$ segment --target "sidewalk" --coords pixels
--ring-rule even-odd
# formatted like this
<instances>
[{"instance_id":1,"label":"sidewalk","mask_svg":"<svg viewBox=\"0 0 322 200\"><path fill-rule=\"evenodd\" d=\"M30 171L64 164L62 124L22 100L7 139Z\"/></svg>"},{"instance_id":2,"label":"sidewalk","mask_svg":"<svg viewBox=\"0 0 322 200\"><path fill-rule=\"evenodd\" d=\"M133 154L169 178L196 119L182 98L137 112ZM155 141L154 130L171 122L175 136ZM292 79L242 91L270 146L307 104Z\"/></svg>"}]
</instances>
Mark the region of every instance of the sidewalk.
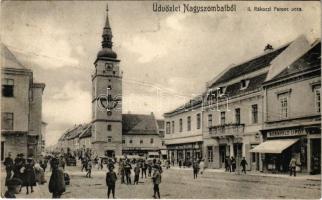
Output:
<instances>
[{"instance_id":1,"label":"sidewalk","mask_svg":"<svg viewBox=\"0 0 322 200\"><path fill-rule=\"evenodd\" d=\"M315 175L311 175L303 173L298 173L296 177L292 176L290 176L287 174L277 174L265 173L257 171L247 171L247 173L246 175L251 176L257 176L268 177L285 178L294 179L312 180L317 181L321 181L321 174ZM235 173L226 172L225 169L205 169L204 172L206 173L210 172L211 173L224 173L233 175L237 175L235 171ZM180 170L188 170L192 171L192 168L180 168L177 166L171 166L170 170L171 169ZM245 174L240 174L244 176Z\"/></svg>"}]
</instances>

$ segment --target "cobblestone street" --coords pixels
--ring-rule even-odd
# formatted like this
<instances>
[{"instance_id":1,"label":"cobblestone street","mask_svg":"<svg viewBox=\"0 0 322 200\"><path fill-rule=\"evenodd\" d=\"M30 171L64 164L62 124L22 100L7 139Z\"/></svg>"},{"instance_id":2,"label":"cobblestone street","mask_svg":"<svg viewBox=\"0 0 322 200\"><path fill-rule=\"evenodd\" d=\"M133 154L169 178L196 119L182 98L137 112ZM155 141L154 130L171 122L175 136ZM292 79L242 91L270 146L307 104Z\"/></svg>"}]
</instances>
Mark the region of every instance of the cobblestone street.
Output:
<instances>
[{"instance_id":1,"label":"cobblestone street","mask_svg":"<svg viewBox=\"0 0 322 200\"><path fill-rule=\"evenodd\" d=\"M209 170L195 180L193 178L191 169L184 169L172 168L168 170L164 170L160 187L162 198L291 198L302 198L317 199L321 197L320 180L315 176L311 178L307 176L289 177L285 175L276 176L246 175L239 175ZM67 186L67 190L62 197L65 198L106 198L105 171L101 171L93 170L93 178L85 178L85 172L80 172L80 167L67 167L66 171L70 174L71 180L71 184ZM116 198L153 198L151 178L146 178L140 180L138 185L124 185L118 180L116 187ZM27 195L25 193L25 188L23 188L21 194L17 195L18 198L50 198L51 196L48 190L48 184L37 186L34 193ZM47 180L49 180L50 173L46 172Z\"/></svg>"}]
</instances>

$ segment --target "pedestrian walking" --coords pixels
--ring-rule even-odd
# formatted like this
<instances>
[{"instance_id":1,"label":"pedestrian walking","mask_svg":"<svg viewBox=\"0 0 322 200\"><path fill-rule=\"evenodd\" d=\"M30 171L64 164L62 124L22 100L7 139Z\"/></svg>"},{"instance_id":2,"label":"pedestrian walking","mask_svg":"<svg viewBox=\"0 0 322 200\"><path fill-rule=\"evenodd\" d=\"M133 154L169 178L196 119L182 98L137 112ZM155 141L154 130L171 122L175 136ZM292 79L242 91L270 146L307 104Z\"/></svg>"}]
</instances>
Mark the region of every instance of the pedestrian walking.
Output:
<instances>
[{"instance_id":1,"label":"pedestrian walking","mask_svg":"<svg viewBox=\"0 0 322 200\"><path fill-rule=\"evenodd\" d=\"M232 172L232 161L230 157L229 156L225 157L227 158L227 171Z\"/></svg>"},{"instance_id":2,"label":"pedestrian walking","mask_svg":"<svg viewBox=\"0 0 322 200\"><path fill-rule=\"evenodd\" d=\"M107 195L108 199L110 196L111 191L114 199L115 197L115 184L117 180L117 176L115 172L113 171L114 167L110 167L109 170L106 175L106 184L108 188Z\"/></svg>"},{"instance_id":3,"label":"pedestrian walking","mask_svg":"<svg viewBox=\"0 0 322 200\"><path fill-rule=\"evenodd\" d=\"M197 177L199 170L199 165L198 161L194 161L193 164L193 173L194 179L197 179Z\"/></svg>"},{"instance_id":4,"label":"pedestrian walking","mask_svg":"<svg viewBox=\"0 0 322 200\"><path fill-rule=\"evenodd\" d=\"M232 172L235 172L236 166L236 161L234 157L232 155L231 160L231 166Z\"/></svg>"},{"instance_id":5,"label":"pedestrian walking","mask_svg":"<svg viewBox=\"0 0 322 200\"><path fill-rule=\"evenodd\" d=\"M145 160L143 160L142 163L142 168L141 175L142 173L141 178L143 178L143 174L146 179L147 164Z\"/></svg>"},{"instance_id":6,"label":"pedestrian walking","mask_svg":"<svg viewBox=\"0 0 322 200\"><path fill-rule=\"evenodd\" d=\"M12 158L11 159L11 154L9 151L8 156L9 157L6 157L3 164L4 164L6 170L6 174L5 185L7 185L7 181L11 179L13 175L12 171L13 173L14 162Z\"/></svg>"},{"instance_id":7,"label":"pedestrian walking","mask_svg":"<svg viewBox=\"0 0 322 200\"><path fill-rule=\"evenodd\" d=\"M87 163L87 159L85 156L83 159L82 157L81 163L82 161L82 166L81 170L83 173L84 168L86 171Z\"/></svg>"},{"instance_id":8,"label":"pedestrian walking","mask_svg":"<svg viewBox=\"0 0 322 200\"><path fill-rule=\"evenodd\" d=\"M243 171L246 175L246 165L248 165L247 160L246 162L245 157L243 157L241 161L240 166L242 166L242 173Z\"/></svg>"},{"instance_id":9,"label":"pedestrian walking","mask_svg":"<svg viewBox=\"0 0 322 200\"><path fill-rule=\"evenodd\" d=\"M289 165L290 175L291 177L293 173L294 176L296 176L296 159L294 156L290 161Z\"/></svg>"},{"instance_id":10,"label":"pedestrian walking","mask_svg":"<svg viewBox=\"0 0 322 200\"><path fill-rule=\"evenodd\" d=\"M148 175L148 177L151 177L152 170L152 166L151 163L147 163Z\"/></svg>"},{"instance_id":11,"label":"pedestrian walking","mask_svg":"<svg viewBox=\"0 0 322 200\"><path fill-rule=\"evenodd\" d=\"M57 158L53 158L51 164L52 168L52 172L49 183L48 188L49 186L49 192L52 193L52 198L60 198L63 193L66 189L64 178L64 174L63 170L59 168L59 161Z\"/></svg>"},{"instance_id":12,"label":"pedestrian walking","mask_svg":"<svg viewBox=\"0 0 322 200\"><path fill-rule=\"evenodd\" d=\"M124 167L125 173L127 184L131 184L131 173L132 167L129 161L130 160L126 160L126 163Z\"/></svg>"},{"instance_id":13,"label":"pedestrian walking","mask_svg":"<svg viewBox=\"0 0 322 200\"><path fill-rule=\"evenodd\" d=\"M134 186L136 184L138 184L139 180L140 170L140 166L138 162L134 168L134 184L133 182Z\"/></svg>"},{"instance_id":14,"label":"pedestrian walking","mask_svg":"<svg viewBox=\"0 0 322 200\"><path fill-rule=\"evenodd\" d=\"M90 160L88 160L86 170L87 172L86 177L91 178L92 165L92 161Z\"/></svg>"},{"instance_id":15,"label":"pedestrian walking","mask_svg":"<svg viewBox=\"0 0 322 200\"><path fill-rule=\"evenodd\" d=\"M34 167L35 168L35 172L36 182L38 182L38 184L42 184L41 185L45 183L46 183L45 177L44 175L44 171L42 167L41 168L40 164L36 163Z\"/></svg>"},{"instance_id":16,"label":"pedestrian walking","mask_svg":"<svg viewBox=\"0 0 322 200\"><path fill-rule=\"evenodd\" d=\"M124 184L125 180L124 182L125 174L124 167L124 163L123 159L120 159L119 164L118 173L121 177L121 184Z\"/></svg>"},{"instance_id":17,"label":"pedestrian walking","mask_svg":"<svg viewBox=\"0 0 322 200\"><path fill-rule=\"evenodd\" d=\"M61 155L60 160L59 164L60 162L60 166L64 171L66 163L65 160L64 156L62 156Z\"/></svg>"},{"instance_id":18,"label":"pedestrian walking","mask_svg":"<svg viewBox=\"0 0 322 200\"><path fill-rule=\"evenodd\" d=\"M22 182L23 181L17 178L14 178L7 181L7 190L4 195L5 198L16 198L15 194L19 194L21 190Z\"/></svg>"},{"instance_id":19,"label":"pedestrian walking","mask_svg":"<svg viewBox=\"0 0 322 200\"><path fill-rule=\"evenodd\" d=\"M153 170L153 174L152 178L154 195L152 196L155 198L161 198L160 193L159 185L161 182L161 175L160 170L159 170L157 165L154 165Z\"/></svg>"},{"instance_id":20,"label":"pedestrian walking","mask_svg":"<svg viewBox=\"0 0 322 200\"><path fill-rule=\"evenodd\" d=\"M36 186L36 179L34 167L34 160L30 157L29 157L25 166L24 175L23 186L26 186L26 194L29 194L29 186L30 188L30 192L32 193L34 192L33 187Z\"/></svg>"},{"instance_id":21,"label":"pedestrian walking","mask_svg":"<svg viewBox=\"0 0 322 200\"><path fill-rule=\"evenodd\" d=\"M200 170L200 174L202 175L204 171L205 165L204 159L202 159L199 164Z\"/></svg>"}]
</instances>

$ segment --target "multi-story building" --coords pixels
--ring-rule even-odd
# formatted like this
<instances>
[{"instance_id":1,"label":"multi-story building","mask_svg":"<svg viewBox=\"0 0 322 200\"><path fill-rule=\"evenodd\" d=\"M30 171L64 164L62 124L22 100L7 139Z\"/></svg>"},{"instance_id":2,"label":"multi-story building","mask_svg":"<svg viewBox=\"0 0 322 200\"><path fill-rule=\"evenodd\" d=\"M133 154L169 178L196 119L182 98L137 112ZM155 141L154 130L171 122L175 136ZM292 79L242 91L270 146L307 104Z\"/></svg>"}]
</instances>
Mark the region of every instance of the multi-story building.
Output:
<instances>
[{"instance_id":1,"label":"multi-story building","mask_svg":"<svg viewBox=\"0 0 322 200\"><path fill-rule=\"evenodd\" d=\"M12 154L22 153L28 156L38 157L41 153L43 136L42 138L42 97L45 86L45 83L35 83L33 80L33 72L29 69L28 69L19 62L15 56L6 46L2 44L1 49L2 90L1 113L2 120L1 123L1 159L9 152L14 153Z\"/></svg>"},{"instance_id":2,"label":"multi-story building","mask_svg":"<svg viewBox=\"0 0 322 200\"><path fill-rule=\"evenodd\" d=\"M298 166L296 170L305 172L320 171L321 149L321 111L320 107L321 77L321 42L317 41L310 45L305 41L305 45L301 45L301 51L296 54L294 52L303 41L296 41L290 45L289 50L280 56L279 60L272 64L269 74L263 84L265 97L264 116L265 124L261 131L264 142L254 149L253 152L257 152L262 154L263 166L263 171L289 171L289 163L292 157L296 158ZM278 63L283 61L283 66Z\"/></svg>"},{"instance_id":3,"label":"multi-story building","mask_svg":"<svg viewBox=\"0 0 322 200\"><path fill-rule=\"evenodd\" d=\"M122 143L123 145L122 150L122 154L131 155L137 155L147 157L151 153L155 153L160 154L160 149L162 145L160 136L158 130L157 121L152 112L151 115L127 114L122 114L122 128L123 126L122 135Z\"/></svg>"},{"instance_id":4,"label":"multi-story building","mask_svg":"<svg viewBox=\"0 0 322 200\"><path fill-rule=\"evenodd\" d=\"M288 44L274 50L270 45L267 45L262 54L239 64L232 66L207 83L207 91L204 95L203 108L203 124L204 152L206 165L210 168L224 168L226 157L233 157L239 162L243 156L249 164L247 166L248 170L260 170L260 163L259 154L252 154L248 151L260 143L260 133L263 123L263 94L262 84L265 80L268 72L271 61L272 61L288 47Z\"/></svg>"},{"instance_id":5,"label":"multi-story building","mask_svg":"<svg viewBox=\"0 0 322 200\"><path fill-rule=\"evenodd\" d=\"M167 148L168 154L168 158L171 162L178 163L180 160L184 162L202 158L203 154L202 149L203 144L202 129L202 120L201 97L197 97L186 104L172 111L168 112L164 114L165 122L165 134L164 138L165 144Z\"/></svg>"}]
</instances>

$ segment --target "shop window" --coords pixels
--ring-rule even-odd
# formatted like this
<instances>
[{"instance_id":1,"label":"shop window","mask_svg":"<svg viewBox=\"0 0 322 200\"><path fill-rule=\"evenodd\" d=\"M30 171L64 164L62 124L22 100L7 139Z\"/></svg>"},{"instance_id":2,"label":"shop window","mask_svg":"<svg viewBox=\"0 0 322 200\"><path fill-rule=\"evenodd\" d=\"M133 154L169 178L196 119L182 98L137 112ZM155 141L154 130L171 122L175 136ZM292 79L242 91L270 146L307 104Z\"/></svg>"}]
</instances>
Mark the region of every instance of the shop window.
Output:
<instances>
[{"instance_id":1,"label":"shop window","mask_svg":"<svg viewBox=\"0 0 322 200\"><path fill-rule=\"evenodd\" d=\"M14 80L12 79L3 79L2 90L2 96L5 97L13 97L14 95Z\"/></svg>"},{"instance_id":2,"label":"shop window","mask_svg":"<svg viewBox=\"0 0 322 200\"><path fill-rule=\"evenodd\" d=\"M166 122L166 134L170 134L170 122Z\"/></svg>"},{"instance_id":3,"label":"shop window","mask_svg":"<svg viewBox=\"0 0 322 200\"><path fill-rule=\"evenodd\" d=\"M107 130L110 131L112 130L112 126L110 125L111 124L107 125Z\"/></svg>"},{"instance_id":4,"label":"shop window","mask_svg":"<svg viewBox=\"0 0 322 200\"><path fill-rule=\"evenodd\" d=\"M280 104L280 118L283 119L288 117L288 97L286 96L280 96L280 100L279 98Z\"/></svg>"},{"instance_id":5,"label":"shop window","mask_svg":"<svg viewBox=\"0 0 322 200\"><path fill-rule=\"evenodd\" d=\"M258 108L257 104L255 104L251 106L252 108L252 123L258 123Z\"/></svg>"},{"instance_id":6,"label":"shop window","mask_svg":"<svg viewBox=\"0 0 322 200\"><path fill-rule=\"evenodd\" d=\"M179 131L182 132L183 130L183 123L182 119L179 119Z\"/></svg>"},{"instance_id":7,"label":"shop window","mask_svg":"<svg viewBox=\"0 0 322 200\"><path fill-rule=\"evenodd\" d=\"M241 123L240 120L240 108L236 108L235 111L235 120L236 124L240 124Z\"/></svg>"},{"instance_id":8,"label":"shop window","mask_svg":"<svg viewBox=\"0 0 322 200\"><path fill-rule=\"evenodd\" d=\"M212 123L213 119L212 118L212 114L208 114L208 127L212 127Z\"/></svg>"},{"instance_id":9,"label":"shop window","mask_svg":"<svg viewBox=\"0 0 322 200\"><path fill-rule=\"evenodd\" d=\"M175 131L175 123L176 122L172 121L172 133L176 132Z\"/></svg>"},{"instance_id":10,"label":"shop window","mask_svg":"<svg viewBox=\"0 0 322 200\"><path fill-rule=\"evenodd\" d=\"M208 162L213 162L213 150L212 146L208 146L207 148Z\"/></svg>"},{"instance_id":11,"label":"shop window","mask_svg":"<svg viewBox=\"0 0 322 200\"><path fill-rule=\"evenodd\" d=\"M151 145L152 144L154 143L154 139L152 137L150 140Z\"/></svg>"},{"instance_id":12,"label":"shop window","mask_svg":"<svg viewBox=\"0 0 322 200\"><path fill-rule=\"evenodd\" d=\"M320 107L320 88L316 88L315 91L315 106L316 112L320 113L321 112Z\"/></svg>"},{"instance_id":13,"label":"shop window","mask_svg":"<svg viewBox=\"0 0 322 200\"><path fill-rule=\"evenodd\" d=\"M191 131L191 116L188 116L187 119L187 131Z\"/></svg>"},{"instance_id":14,"label":"shop window","mask_svg":"<svg viewBox=\"0 0 322 200\"><path fill-rule=\"evenodd\" d=\"M197 129L200 129L201 125L201 114L199 114L201 113L197 114Z\"/></svg>"},{"instance_id":15,"label":"shop window","mask_svg":"<svg viewBox=\"0 0 322 200\"><path fill-rule=\"evenodd\" d=\"M225 112L224 111L220 113L220 119L221 125L224 125L225 123Z\"/></svg>"},{"instance_id":16,"label":"shop window","mask_svg":"<svg viewBox=\"0 0 322 200\"><path fill-rule=\"evenodd\" d=\"M2 119L1 128L4 130L13 130L14 115L13 113L5 112L3 113L2 114Z\"/></svg>"}]
</instances>

